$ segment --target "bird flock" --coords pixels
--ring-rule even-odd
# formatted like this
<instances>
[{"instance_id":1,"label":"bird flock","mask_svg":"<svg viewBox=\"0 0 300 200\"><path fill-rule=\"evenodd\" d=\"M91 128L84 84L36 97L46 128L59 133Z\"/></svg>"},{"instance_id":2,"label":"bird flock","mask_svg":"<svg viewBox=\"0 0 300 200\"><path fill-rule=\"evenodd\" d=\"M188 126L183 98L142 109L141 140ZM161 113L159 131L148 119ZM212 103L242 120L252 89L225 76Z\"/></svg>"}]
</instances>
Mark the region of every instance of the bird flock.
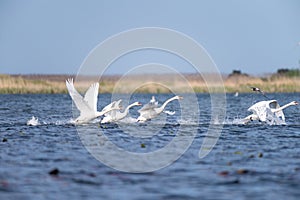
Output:
<instances>
[{"instance_id":1,"label":"bird flock","mask_svg":"<svg viewBox=\"0 0 300 200\"><path fill-rule=\"evenodd\" d=\"M121 100L111 102L110 104L104 107L101 111L97 111L98 92L99 88L99 83L94 83L89 87L84 96L83 96L76 90L74 86L73 79L66 79L66 86L71 97L76 107L80 112L79 116L74 120L74 124L80 124L87 123L96 118L102 116L104 116L100 123L108 123L115 122L119 121L123 119L128 115L130 108L143 105L139 102L135 102L129 105L122 111ZM263 95L263 96L269 100L257 102L248 109L248 111L253 113L252 114L242 119L242 124L248 124L249 122L257 120L263 122L268 122L275 119L281 120L281 122L285 123L285 116L282 110L290 106L297 105L299 102L293 101L281 107L277 101L278 100L270 100L260 88L254 87L250 87L252 91L257 92ZM168 111L164 110L168 103L175 100L180 100L184 98L180 96L175 96L167 100L159 107L158 103L153 95L152 98L148 103L138 110L139 114L138 118L133 120L136 122L145 122L152 119L156 117L163 112L172 116L175 112ZM238 96L237 92L234 96Z\"/></svg>"},{"instance_id":2,"label":"bird flock","mask_svg":"<svg viewBox=\"0 0 300 200\"><path fill-rule=\"evenodd\" d=\"M116 122L121 120L125 118L129 113L129 109L135 106L140 106L143 105L139 102L135 102L126 107L122 113L121 108L122 110L121 101L123 100L114 101L109 104L102 109L102 111L97 111L98 92L99 88L99 83L93 83L88 89L84 96L83 96L75 89L73 79L66 79L66 86L71 97L76 107L80 112L79 116L74 120L74 124L80 124L87 123L92 120L98 117L103 116L105 117L101 121L101 123L105 123ZM164 112L172 116L175 112L166 111L164 110L168 103L172 102L171 101L183 99L183 97L179 96L175 96L167 100L160 106L158 106L158 102L156 101L154 95L149 103L145 105L140 109L138 111L140 115L135 121L138 122L145 122L152 119L156 117L161 113Z\"/></svg>"}]
</instances>

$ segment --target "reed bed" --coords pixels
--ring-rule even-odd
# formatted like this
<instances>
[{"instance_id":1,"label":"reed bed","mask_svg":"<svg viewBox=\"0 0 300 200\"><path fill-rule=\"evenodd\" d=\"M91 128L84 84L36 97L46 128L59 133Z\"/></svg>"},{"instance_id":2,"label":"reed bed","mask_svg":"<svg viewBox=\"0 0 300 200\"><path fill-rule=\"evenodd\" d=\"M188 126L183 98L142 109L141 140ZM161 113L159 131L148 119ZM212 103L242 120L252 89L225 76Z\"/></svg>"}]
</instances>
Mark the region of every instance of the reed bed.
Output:
<instances>
[{"instance_id":1,"label":"reed bed","mask_svg":"<svg viewBox=\"0 0 300 200\"><path fill-rule=\"evenodd\" d=\"M300 77L264 77L264 78L240 75L229 76L222 76L224 85L220 84L212 85L216 82L212 81L206 83L202 77L194 74L187 74L183 76L166 74L164 75L157 74L153 75L133 75L129 77L123 78L120 76L107 76L103 77L99 80L100 86L99 93L109 93L113 92L118 93L168 93L172 92L187 93L191 92L204 93L215 91L222 91L224 88L227 93L240 92L251 92L250 86L259 87L266 92L300 92ZM65 75L0 75L0 93L5 94L16 94L39 93L51 94L60 93L67 93L65 82L66 79L73 76ZM88 77L79 81L75 82L75 86L80 92L84 92L92 82ZM213 77L208 79L213 81ZM208 84L212 87L207 87Z\"/></svg>"}]
</instances>

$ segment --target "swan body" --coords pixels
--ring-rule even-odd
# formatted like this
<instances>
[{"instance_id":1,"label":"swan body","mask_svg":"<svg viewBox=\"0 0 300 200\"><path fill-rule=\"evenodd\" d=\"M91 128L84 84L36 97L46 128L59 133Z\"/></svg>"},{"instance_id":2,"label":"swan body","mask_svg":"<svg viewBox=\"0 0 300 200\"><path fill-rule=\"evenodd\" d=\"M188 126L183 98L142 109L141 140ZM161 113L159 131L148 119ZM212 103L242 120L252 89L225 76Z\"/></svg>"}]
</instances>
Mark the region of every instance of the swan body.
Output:
<instances>
[{"instance_id":1,"label":"swan body","mask_svg":"<svg viewBox=\"0 0 300 200\"><path fill-rule=\"evenodd\" d=\"M248 110L249 111L253 113L245 118L243 120L245 124L249 122L250 121L258 120L264 122L266 122L269 118L273 116L277 118L277 119L281 119L284 124L285 122L285 117L283 112L283 108L284 109L290 106L297 105L298 105L298 102L294 101L291 102L281 107L280 107L279 103L275 100L271 100L267 101L262 101L258 102L250 107Z\"/></svg>"},{"instance_id":2,"label":"swan body","mask_svg":"<svg viewBox=\"0 0 300 200\"><path fill-rule=\"evenodd\" d=\"M106 113L104 118L102 119L101 123L115 122L121 120L125 118L129 112L129 109L134 106L139 106L143 105L139 102L135 102L126 107L124 111L122 112L114 110L107 113ZM121 100L117 101L116 101L108 105L108 107L105 107L104 110L108 109L112 106L119 106Z\"/></svg>"},{"instance_id":3,"label":"swan body","mask_svg":"<svg viewBox=\"0 0 300 200\"><path fill-rule=\"evenodd\" d=\"M66 84L69 94L71 97L77 108L80 112L80 116L76 118L74 122L78 124L86 123L98 117L103 115L107 112L111 111L112 110L119 109L115 107L113 107L105 111L98 112L97 109L97 100L99 87L99 83L93 83L89 88L85 94L84 97L81 95L79 93L75 88L74 86L73 79L66 79Z\"/></svg>"},{"instance_id":4,"label":"swan body","mask_svg":"<svg viewBox=\"0 0 300 200\"><path fill-rule=\"evenodd\" d=\"M176 96L169 99L162 104L162 106L158 107L158 102L156 102L154 97L152 97L151 101L139 110L137 111L141 114L140 115L137 119L138 122L144 122L153 118L154 118L164 111L164 110L168 103L172 102L171 101L183 99L184 98L180 96Z\"/></svg>"},{"instance_id":5,"label":"swan body","mask_svg":"<svg viewBox=\"0 0 300 200\"><path fill-rule=\"evenodd\" d=\"M121 109L123 107L120 104L122 100L120 99L121 100L111 102L111 103L106 106L102 109L102 112L107 112L104 114L107 118L105 119L108 120L109 116L114 116L116 114L116 110L110 110L114 107L117 107ZM104 121L103 123L105 123Z\"/></svg>"}]
</instances>

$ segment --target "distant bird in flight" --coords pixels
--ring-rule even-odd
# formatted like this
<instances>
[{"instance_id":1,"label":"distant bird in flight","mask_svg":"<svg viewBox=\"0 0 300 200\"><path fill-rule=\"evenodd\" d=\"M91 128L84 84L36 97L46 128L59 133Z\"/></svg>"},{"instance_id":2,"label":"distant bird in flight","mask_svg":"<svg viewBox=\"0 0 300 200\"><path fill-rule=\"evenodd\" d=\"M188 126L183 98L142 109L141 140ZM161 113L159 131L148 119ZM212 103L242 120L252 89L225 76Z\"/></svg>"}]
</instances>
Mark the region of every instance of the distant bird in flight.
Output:
<instances>
[{"instance_id":1,"label":"distant bird in flight","mask_svg":"<svg viewBox=\"0 0 300 200\"><path fill-rule=\"evenodd\" d=\"M270 99L264 94L266 93L259 88L257 87L249 87L253 90L252 91L261 93L265 98Z\"/></svg>"}]
</instances>

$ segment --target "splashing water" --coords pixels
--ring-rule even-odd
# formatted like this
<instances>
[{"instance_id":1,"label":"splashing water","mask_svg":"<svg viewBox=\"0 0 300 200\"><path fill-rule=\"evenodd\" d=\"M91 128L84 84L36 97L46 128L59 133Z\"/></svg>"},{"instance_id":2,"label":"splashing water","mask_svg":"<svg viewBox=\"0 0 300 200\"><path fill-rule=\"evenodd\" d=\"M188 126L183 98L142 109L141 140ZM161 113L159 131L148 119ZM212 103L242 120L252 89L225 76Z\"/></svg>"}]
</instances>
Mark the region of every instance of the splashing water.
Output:
<instances>
[{"instance_id":1,"label":"splashing water","mask_svg":"<svg viewBox=\"0 0 300 200\"><path fill-rule=\"evenodd\" d=\"M29 126L35 126L40 125L39 121L37 120L39 119L33 116L32 117L30 120L28 120L26 124Z\"/></svg>"}]
</instances>

